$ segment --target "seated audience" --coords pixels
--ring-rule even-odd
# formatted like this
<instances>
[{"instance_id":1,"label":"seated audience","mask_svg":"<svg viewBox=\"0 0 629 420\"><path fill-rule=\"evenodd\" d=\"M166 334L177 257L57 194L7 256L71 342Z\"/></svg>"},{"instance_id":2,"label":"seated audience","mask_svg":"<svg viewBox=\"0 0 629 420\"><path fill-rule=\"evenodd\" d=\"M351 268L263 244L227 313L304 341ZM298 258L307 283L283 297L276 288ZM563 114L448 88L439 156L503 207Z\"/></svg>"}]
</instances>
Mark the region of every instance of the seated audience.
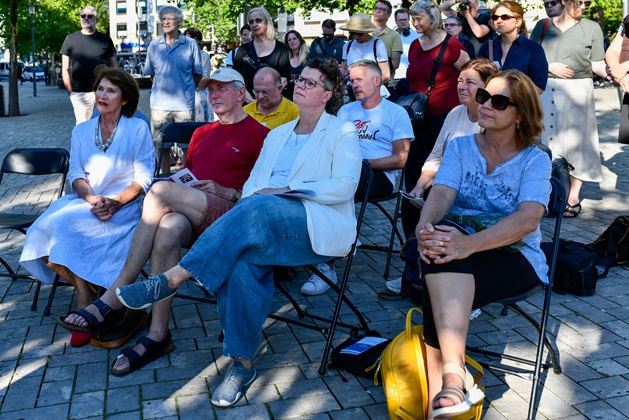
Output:
<instances>
[{"instance_id":1,"label":"seated audience","mask_svg":"<svg viewBox=\"0 0 629 420\"><path fill-rule=\"evenodd\" d=\"M349 66L350 79L357 101L343 106L338 113L339 118L353 123L357 131L362 158L367 159L374 170L374 181L371 188L370 197L375 198L387 196L391 194L396 183L396 171L403 168L406 162L411 141L413 137L413 129L407 112L400 106L394 103L383 99L379 92L382 82L381 69L375 61L369 60L359 60ZM301 292L306 295L315 295L322 294L331 287L314 273L301 288ZM318 264L317 268L334 283L338 282L333 262Z\"/></svg>"},{"instance_id":2,"label":"seated audience","mask_svg":"<svg viewBox=\"0 0 629 420\"><path fill-rule=\"evenodd\" d=\"M195 131L190 144L190 152L184 166L199 180L187 186L169 182L157 182L150 190L144 202L141 218L134 235L130 253L121 255L118 260L124 263L124 267L106 277L102 274L99 279L107 279L109 285L115 279L114 285L98 300L78 314L72 313L60 321L61 325L72 330L99 332L124 306L115 298L114 288L134 282L150 255L150 273L159 273L173 266L180 259L182 247L190 247L210 224L232 208L240 196L242 187L259 155L263 141L269 131L242 111L245 90L243 77L233 69L224 68L214 73L209 79L209 98L219 120L201 127ZM168 322L172 300L167 300L154 306L151 314L152 320L147 336L141 338L135 347L124 349L121 356L113 364L112 373L116 375L127 374L170 352L174 347L168 327ZM102 306L106 311L98 311Z\"/></svg>"},{"instance_id":3,"label":"seated audience","mask_svg":"<svg viewBox=\"0 0 629 420\"><path fill-rule=\"evenodd\" d=\"M461 104L448 113L434 146L428 158L422 167L421 174L416 185L410 193L417 197L423 197L427 189L433 184L448 142L454 138L478 133L480 129L478 124L479 112L476 96L477 89L484 88L487 79L498 72L497 66L485 58L479 58L468 62L461 67L457 88L459 100Z\"/></svg>"},{"instance_id":4,"label":"seated audience","mask_svg":"<svg viewBox=\"0 0 629 420\"><path fill-rule=\"evenodd\" d=\"M268 67L264 67L257 71L253 82L254 84L253 93L256 100L248 104L244 107L244 111L267 128L273 129L281 125L294 120L299 117L299 107L290 100L282 96L283 86L279 72L272 68Z\"/></svg>"},{"instance_id":5,"label":"seated audience","mask_svg":"<svg viewBox=\"0 0 629 420\"><path fill-rule=\"evenodd\" d=\"M56 200L35 222L28 230L20 260L21 265L42 282L53 283L56 273L76 288L78 310L71 312L90 319L90 313L84 309L94 298L87 283L108 288L121 270L129 250L133 233L140 216L143 196L152 183L155 164L155 156L149 129L145 121L133 117L140 98L139 86L129 73L121 69L99 67L94 85L96 107L101 116L77 125L72 132L69 179L73 192ZM72 345L81 345L90 340L89 335L74 334ZM124 311L119 311L111 320L110 325L124 316ZM100 304L94 311L107 311Z\"/></svg>"},{"instance_id":6,"label":"seated audience","mask_svg":"<svg viewBox=\"0 0 629 420\"><path fill-rule=\"evenodd\" d=\"M539 96L532 81L519 70L510 70L490 77L485 89L477 89L476 99L479 103L479 125L483 130L479 133L453 139L449 144L430 194L423 208L416 230L422 272L426 281L423 298L424 322L430 404L426 418L443 419L468 412L473 404L481 400L483 395L465 368L465 350L471 310L497 300L524 292L539 282L548 282L546 259L540 248L541 239L540 220L546 212L551 190L551 164L547 154L534 145L542 129L542 112Z\"/></svg>"},{"instance_id":7,"label":"seated audience","mask_svg":"<svg viewBox=\"0 0 629 420\"><path fill-rule=\"evenodd\" d=\"M229 406L237 402L247 386L257 377L252 361L260 344L262 327L272 306L274 287L272 269L273 265L317 264L348 253L356 236L356 223L353 198L360 177L361 157L354 125L334 116L342 104L344 95L344 80L336 60L317 58L309 61L296 82L294 98L300 109L300 119L270 131L253 170L243 189L243 197L234 208L206 230L179 264L162 274L153 276L147 281L117 289L118 298L128 307L145 307L173 296L183 281L193 277L208 290L217 292L219 314L224 333L223 354L235 360L221 383L213 393L210 401L217 406ZM294 195L289 198L280 195L291 190L309 190L310 194Z\"/></svg>"}]
</instances>

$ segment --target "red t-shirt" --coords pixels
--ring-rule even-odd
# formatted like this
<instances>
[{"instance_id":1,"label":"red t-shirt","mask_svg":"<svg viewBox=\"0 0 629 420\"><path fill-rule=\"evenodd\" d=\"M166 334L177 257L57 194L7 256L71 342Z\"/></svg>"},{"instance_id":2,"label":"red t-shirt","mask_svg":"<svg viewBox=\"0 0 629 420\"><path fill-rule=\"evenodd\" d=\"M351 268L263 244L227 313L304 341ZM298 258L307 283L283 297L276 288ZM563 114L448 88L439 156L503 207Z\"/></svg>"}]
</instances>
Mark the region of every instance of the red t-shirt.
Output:
<instances>
[{"instance_id":1,"label":"red t-shirt","mask_svg":"<svg viewBox=\"0 0 629 420\"><path fill-rule=\"evenodd\" d=\"M465 50L460 41L452 37L449 41L441 64L436 75L435 82L425 109L425 115L440 115L448 113L459 104L457 89L457 83L459 72L453 65L460 58L460 52ZM408 55L409 64L406 77L410 84L410 91L425 93L428 87L428 83L436 59L443 44L441 43L424 52L418 39L411 43Z\"/></svg>"},{"instance_id":2,"label":"red t-shirt","mask_svg":"<svg viewBox=\"0 0 629 420\"><path fill-rule=\"evenodd\" d=\"M224 187L241 190L245 182L248 178L260 153L264 140L270 130L248 115L246 118L236 124L224 125L218 121L202 126L194 132L189 145L187 158L184 167L188 168L198 180L211 180Z\"/></svg>"}]
</instances>

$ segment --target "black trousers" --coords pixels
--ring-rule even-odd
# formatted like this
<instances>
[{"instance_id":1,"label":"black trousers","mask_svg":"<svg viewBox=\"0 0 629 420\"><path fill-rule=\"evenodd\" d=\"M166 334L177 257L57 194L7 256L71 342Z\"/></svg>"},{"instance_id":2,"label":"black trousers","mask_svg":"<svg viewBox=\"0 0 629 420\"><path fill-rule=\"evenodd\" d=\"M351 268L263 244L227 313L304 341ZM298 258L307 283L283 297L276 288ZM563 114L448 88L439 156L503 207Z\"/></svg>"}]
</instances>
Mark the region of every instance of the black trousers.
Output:
<instances>
[{"instance_id":1,"label":"black trousers","mask_svg":"<svg viewBox=\"0 0 629 420\"><path fill-rule=\"evenodd\" d=\"M421 169L430 154L445 120L447 114L427 116L423 121L413 121L414 140L411 143L408 159L406 165L405 180L405 188L407 192L414 188L421 173ZM420 217L420 210L415 207L407 200L403 199L401 207L402 217L402 226L407 239L414 231Z\"/></svg>"}]
</instances>

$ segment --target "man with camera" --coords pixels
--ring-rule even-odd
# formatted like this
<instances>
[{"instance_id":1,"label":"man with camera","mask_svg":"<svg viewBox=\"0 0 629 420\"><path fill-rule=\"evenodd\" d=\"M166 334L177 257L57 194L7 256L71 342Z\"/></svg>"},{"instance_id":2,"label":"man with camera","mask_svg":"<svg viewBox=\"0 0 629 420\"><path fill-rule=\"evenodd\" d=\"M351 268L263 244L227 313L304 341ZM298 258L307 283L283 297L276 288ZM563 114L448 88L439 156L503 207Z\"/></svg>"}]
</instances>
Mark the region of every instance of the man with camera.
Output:
<instances>
[{"instance_id":1,"label":"man with camera","mask_svg":"<svg viewBox=\"0 0 629 420\"><path fill-rule=\"evenodd\" d=\"M480 13L479 8L478 0L447 0L439 5L439 10L447 16L457 16L462 23L463 27L462 32L470 41L474 45L475 51L477 55L481 45L492 37L494 32L489 25L490 19L489 13ZM458 12L452 8L459 3Z\"/></svg>"}]
</instances>

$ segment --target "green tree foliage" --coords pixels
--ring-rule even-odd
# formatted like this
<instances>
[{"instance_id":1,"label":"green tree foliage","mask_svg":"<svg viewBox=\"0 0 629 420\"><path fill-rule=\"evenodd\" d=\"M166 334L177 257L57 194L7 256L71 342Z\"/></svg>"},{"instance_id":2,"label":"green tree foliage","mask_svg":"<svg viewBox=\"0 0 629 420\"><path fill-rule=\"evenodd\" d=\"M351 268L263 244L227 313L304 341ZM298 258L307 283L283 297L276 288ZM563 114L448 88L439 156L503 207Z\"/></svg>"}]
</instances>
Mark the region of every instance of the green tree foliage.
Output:
<instances>
[{"instance_id":1,"label":"green tree foliage","mask_svg":"<svg viewBox=\"0 0 629 420\"><path fill-rule=\"evenodd\" d=\"M612 35L616 34L623 18L622 14L623 6L622 0L592 0L592 5L584 13L584 17L597 21L601 26L606 34Z\"/></svg>"},{"instance_id":2,"label":"green tree foliage","mask_svg":"<svg viewBox=\"0 0 629 420\"><path fill-rule=\"evenodd\" d=\"M67 34L81 29L79 13L85 2L84 0L31 0L36 6L36 12L34 18L36 60L47 60L48 53L58 53ZM19 57L28 57L31 52L31 42L30 19L28 8L29 0L18 0L17 43L17 52ZM99 12L99 21L96 29L107 34L109 21L105 7L107 0L98 0L91 3ZM0 48L8 50L10 30L10 25L1 25L0 30ZM0 22L9 22L9 3L2 1L0 5Z\"/></svg>"}]
</instances>

